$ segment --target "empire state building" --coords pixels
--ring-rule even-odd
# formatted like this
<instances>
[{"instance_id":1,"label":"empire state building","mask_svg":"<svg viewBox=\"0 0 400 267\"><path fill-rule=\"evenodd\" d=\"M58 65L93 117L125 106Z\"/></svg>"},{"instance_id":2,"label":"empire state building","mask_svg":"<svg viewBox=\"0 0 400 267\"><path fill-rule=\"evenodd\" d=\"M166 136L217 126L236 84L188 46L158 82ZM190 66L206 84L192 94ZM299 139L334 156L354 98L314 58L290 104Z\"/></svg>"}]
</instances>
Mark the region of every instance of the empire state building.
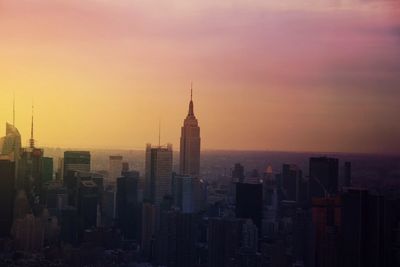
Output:
<instances>
[{"instance_id":1,"label":"empire state building","mask_svg":"<svg viewBox=\"0 0 400 267\"><path fill-rule=\"evenodd\" d=\"M189 109L187 117L185 118L183 127L181 128L180 149L180 174L187 175L194 177L198 177L200 173L200 145L201 141L200 136L200 128L198 125L198 121L194 114L194 110L192 96L192 88L191 90L191 99L189 105Z\"/></svg>"}]
</instances>

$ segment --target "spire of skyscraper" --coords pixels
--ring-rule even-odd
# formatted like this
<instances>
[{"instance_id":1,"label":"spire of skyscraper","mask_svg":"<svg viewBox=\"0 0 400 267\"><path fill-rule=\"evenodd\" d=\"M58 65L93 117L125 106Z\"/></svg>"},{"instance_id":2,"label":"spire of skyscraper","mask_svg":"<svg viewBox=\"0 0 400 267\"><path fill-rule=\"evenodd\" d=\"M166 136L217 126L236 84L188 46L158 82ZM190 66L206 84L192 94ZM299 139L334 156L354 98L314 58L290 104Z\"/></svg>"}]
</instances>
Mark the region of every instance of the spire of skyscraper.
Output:
<instances>
[{"instance_id":1,"label":"spire of skyscraper","mask_svg":"<svg viewBox=\"0 0 400 267\"><path fill-rule=\"evenodd\" d=\"M194 112L193 101L193 92L192 81L191 83L191 97L189 107L189 111L188 116L194 116Z\"/></svg>"},{"instance_id":2,"label":"spire of skyscraper","mask_svg":"<svg viewBox=\"0 0 400 267\"><path fill-rule=\"evenodd\" d=\"M32 102L32 110L31 125L31 137L29 142L30 146L30 148L34 148L34 141L35 143L33 135L34 127L34 119L33 115L34 107Z\"/></svg>"},{"instance_id":3,"label":"spire of skyscraper","mask_svg":"<svg viewBox=\"0 0 400 267\"><path fill-rule=\"evenodd\" d=\"M158 144L160 148L161 146L161 118L159 121L159 127L158 140Z\"/></svg>"},{"instance_id":4,"label":"spire of skyscraper","mask_svg":"<svg viewBox=\"0 0 400 267\"><path fill-rule=\"evenodd\" d=\"M15 92L13 92L13 125L15 128Z\"/></svg>"}]
</instances>

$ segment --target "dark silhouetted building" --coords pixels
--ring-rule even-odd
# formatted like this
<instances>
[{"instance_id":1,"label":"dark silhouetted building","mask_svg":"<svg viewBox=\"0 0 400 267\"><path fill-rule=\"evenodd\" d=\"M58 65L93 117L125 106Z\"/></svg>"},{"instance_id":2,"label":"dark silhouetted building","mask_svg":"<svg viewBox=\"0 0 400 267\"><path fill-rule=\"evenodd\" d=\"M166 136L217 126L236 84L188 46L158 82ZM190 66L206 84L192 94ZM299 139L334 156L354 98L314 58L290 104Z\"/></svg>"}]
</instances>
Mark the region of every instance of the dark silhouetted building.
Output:
<instances>
[{"instance_id":1,"label":"dark silhouetted building","mask_svg":"<svg viewBox=\"0 0 400 267\"><path fill-rule=\"evenodd\" d=\"M343 185L346 187L350 187L352 183L351 170L351 162L345 162L344 167L344 181Z\"/></svg>"},{"instance_id":2,"label":"dark silhouetted building","mask_svg":"<svg viewBox=\"0 0 400 267\"><path fill-rule=\"evenodd\" d=\"M155 247L155 235L158 230L159 222L160 211L159 207L153 204L149 203L143 203L142 208L142 212L141 235L141 244L143 257L147 260L150 261L154 259L155 250L154 245Z\"/></svg>"},{"instance_id":3,"label":"dark silhouetted building","mask_svg":"<svg viewBox=\"0 0 400 267\"><path fill-rule=\"evenodd\" d=\"M15 162L9 161L11 160L6 160L0 159L0 238L9 236L13 220L13 214L15 194Z\"/></svg>"},{"instance_id":4,"label":"dark silhouetted building","mask_svg":"<svg viewBox=\"0 0 400 267\"><path fill-rule=\"evenodd\" d=\"M83 221L83 229L87 229L91 228L96 227L97 223L97 219L98 197L98 188L96 184L92 181L81 181L79 186L78 203L78 212Z\"/></svg>"},{"instance_id":5,"label":"dark silhouetted building","mask_svg":"<svg viewBox=\"0 0 400 267\"><path fill-rule=\"evenodd\" d=\"M172 145L152 147L150 144L147 144L146 149L145 172L145 198L152 203L160 205L163 200L165 196L171 196L172 186L172 164L173 158Z\"/></svg>"},{"instance_id":6,"label":"dark silhouetted building","mask_svg":"<svg viewBox=\"0 0 400 267\"><path fill-rule=\"evenodd\" d=\"M311 157L309 163L309 170L310 194L311 198L314 197L325 197L329 195L336 195L338 191L338 159L334 158L322 157Z\"/></svg>"},{"instance_id":7,"label":"dark silhouetted building","mask_svg":"<svg viewBox=\"0 0 400 267\"><path fill-rule=\"evenodd\" d=\"M296 165L292 164L283 164L281 177L282 181L282 188L285 200L298 201L299 193L300 182L302 178L302 173L301 171Z\"/></svg>"},{"instance_id":8,"label":"dark silhouetted building","mask_svg":"<svg viewBox=\"0 0 400 267\"><path fill-rule=\"evenodd\" d=\"M139 194L139 173L135 171L131 171L129 172L124 172L122 177L117 178L117 191L116 195L117 215L118 224L122 230L123 233L126 239L134 239L138 240L139 236L139 221L140 217Z\"/></svg>"},{"instance_id":9,"label":"dark silhouetted building","mask_svg":"<svg viewBox=\"0 0 400 267\"><path fill-rule=\"evenodd\" d=\"M242 244L242 227L245 220L241 219L219 218L210 218L208 228L208 267L221 267L236 266L238 261L238 257L237 253L240 248Z\"/></svg>"},{"instance_id":10,"label":"dark silhouetted building","mask_svg":"<svg viewBox=\"0 0 400 267\"><path fill-rule=\"evenodd\" d=\"M261 224L263 208L263 185L259 184L237 183L236 186L236 217L246 219L252 219L254 224L261 230Z\"/></svg>"},{"instance_id":11,"label":"dark silhouetted building","mask_svg":"<svg viewBox=\"0 0 400 267\"><path fill-rule=\"evenodd\" d=\"M170 210L172 211L165 211L161 212L160 221L160 227L156 236L156 259L155 261L157 265L174 266L184 267L187 266L194 266L196 258L197 218L194 214L186 214L176 211Z\"/></svg>"},{"instance_id":12,"label":"dark silhouetted building","mask_svg":"<svg viewBox=\"0 0 400 267\"><path fill-rule=\"evenodd\" d=\"M240 163L236 163L232 172L232 178L234 182L236 182L243 183L245 178L244 169L244 168Z\"/></svg>"},{"instance_id":13,"label":"dark silhouetted building","mask_svg":"<svg viewBox=\"0 0 400 267\"><path fill-rule=\"evenodd\" d=\"M42 157L42 167L41 165L42 173L42 182L44 183L48 183L52 181L53 179L53 171L54 173L53 166L53 158L47 157Z\"/></svg>"},{"instance_id":14,"label":"dark silhouetted building","mask_svg":"<svg viewBox=\"0 0 400 267\"><path fill-rule=\"evenodd\" d=\"M342 204L340 196L335 197L317 198L313 198L312 203L312 216L315 229L315 267L338 267L342 266L340 262L341 256L341 227L342 223L341 219L342 215Z\"/></svg>"},{"instance_id":15,"label":"dark silhouetted building","mask_svg":"<svg viewBox=\"0 0 400 267\"><path fill-rule=\"evenodd\" d=\"M342 195L343 203L342 228L343 236L343 261L339 266L348 267L360 266L365 267L385 267L391 266L389 257L390 249L391 228L389 224L387 202L383 196L370 194L367 190L350 188Z\"/></svg>"}]
</instances>

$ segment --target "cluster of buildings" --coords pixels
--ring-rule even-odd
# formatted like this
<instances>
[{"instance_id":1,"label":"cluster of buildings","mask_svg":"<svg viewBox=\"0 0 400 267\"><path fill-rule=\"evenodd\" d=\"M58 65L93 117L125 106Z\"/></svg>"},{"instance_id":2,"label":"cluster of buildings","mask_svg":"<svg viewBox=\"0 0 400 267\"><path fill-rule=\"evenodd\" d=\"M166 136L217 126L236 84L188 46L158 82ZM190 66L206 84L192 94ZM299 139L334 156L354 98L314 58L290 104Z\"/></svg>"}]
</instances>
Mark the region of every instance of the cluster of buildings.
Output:
<instances>
[{"instance_id":1,"label":"cluster of buildings","mask_svg":"<svg viewBox=\"0 0 400 267\"><path fill-rule=\"evenodd\" d=\"M132 169L122 156L116 155L109 156L108 171L94 171L91 166L92 159L89 151L65 151L55 172L52 158L44 157L44 150L36 147L33 136L33 120L29 147L21 148L21 136L14 125L7 124L5 137L0 139L0 265L28 266L28 262L46 266L131 266L262 267L309 267L400 266L400 201L369 190L352 187L351 163L346 161L342 167L337 158L315 157L309 159L309 169L307 175L295 164L283 164L280 172L274 172L269 165L263 173L256 170L245 172L245 167L238 163L234 165L228 179L210 182L200 169L200 129L191 98L188 112L181 129L179 170L173 171L173 149L171 144L146 145L144 173Z\"/></svg>"}]
</instances>

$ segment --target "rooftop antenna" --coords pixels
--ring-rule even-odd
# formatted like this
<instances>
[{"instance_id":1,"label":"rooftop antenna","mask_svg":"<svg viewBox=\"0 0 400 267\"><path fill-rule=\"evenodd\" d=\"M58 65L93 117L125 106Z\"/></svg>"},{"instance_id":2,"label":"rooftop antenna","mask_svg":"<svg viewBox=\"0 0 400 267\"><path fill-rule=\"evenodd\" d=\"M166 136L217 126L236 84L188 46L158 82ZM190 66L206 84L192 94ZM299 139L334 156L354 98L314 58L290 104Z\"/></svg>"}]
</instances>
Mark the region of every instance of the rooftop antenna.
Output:
<instances>
[{"instance_id":1,"label":"rooftop antenna","mask_svg":"<svg viewBox=\"0 0 400 267\"><path fill-rule=\"evenodd\" d=\"M191 100L192 102L193 94L193 83L191 80Z\"/></svg>"},{"instance_id":2,"label":"rooftop antenna","mask_svg":"<svg viewBox=\"0 0 400 267\"><path fill-rule=\"evenodd\" d=\"M161 147L161 119L159 119L159 134L158 135L159 147Z\"/></svg>"},{"instance_id":3,"label":"rooftop antenna","mask_svg":"<svg viewBox=\"0 0 400 267\"><path fill-rule=\"evenodd\" d=\"M29 141L30 145L30 148L34 148L34 140L33 136L34 126L34 119L33 115L34 113L34 109L33 100L32 102L32 110L31 125L31 137Z\"/></svg>"}]
</instances>

